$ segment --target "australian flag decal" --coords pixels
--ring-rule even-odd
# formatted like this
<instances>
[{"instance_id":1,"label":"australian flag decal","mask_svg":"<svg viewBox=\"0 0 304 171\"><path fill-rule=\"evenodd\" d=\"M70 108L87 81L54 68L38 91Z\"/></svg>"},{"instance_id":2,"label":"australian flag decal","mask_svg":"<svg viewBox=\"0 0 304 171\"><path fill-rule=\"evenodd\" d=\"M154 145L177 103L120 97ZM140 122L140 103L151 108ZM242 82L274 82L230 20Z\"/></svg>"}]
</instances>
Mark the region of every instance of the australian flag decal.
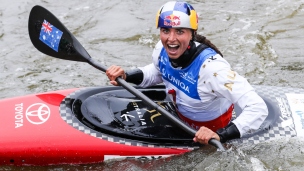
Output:
<instances>
[{"instance_id":1,"label":"australian flag decal","mask_svg":"<svg viewBox=\"0 0 304 171\"><path fill-rule=\"evenodd\" d=\"M63 32L58 29L49 23L48 21L44 20L44 21L41 28L40 35L39 39L44 43L57 52L58 52L58 49L61 37L62 37Z\"/></svg>"}]
</instances>

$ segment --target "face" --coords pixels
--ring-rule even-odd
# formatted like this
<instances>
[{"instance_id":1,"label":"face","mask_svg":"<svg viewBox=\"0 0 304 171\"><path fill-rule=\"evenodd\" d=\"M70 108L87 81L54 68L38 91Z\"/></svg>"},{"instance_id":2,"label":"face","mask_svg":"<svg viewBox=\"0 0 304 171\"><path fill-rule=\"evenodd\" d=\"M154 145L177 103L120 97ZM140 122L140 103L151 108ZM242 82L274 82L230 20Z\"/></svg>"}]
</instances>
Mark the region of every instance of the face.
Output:
<instances>
[{"instance_id":1,"label":"face","mask_svg":"<svg viewBox=\"0 0 304 171\"><path fill-rule=\"evenodd\" d=\"M180 57L185 51L188 48L190 40L192 39L192 33L190 29L186 28L160 28L160 38L163 45L168 55L171 59L176 59Z\"/></svg>"}]
</instances>

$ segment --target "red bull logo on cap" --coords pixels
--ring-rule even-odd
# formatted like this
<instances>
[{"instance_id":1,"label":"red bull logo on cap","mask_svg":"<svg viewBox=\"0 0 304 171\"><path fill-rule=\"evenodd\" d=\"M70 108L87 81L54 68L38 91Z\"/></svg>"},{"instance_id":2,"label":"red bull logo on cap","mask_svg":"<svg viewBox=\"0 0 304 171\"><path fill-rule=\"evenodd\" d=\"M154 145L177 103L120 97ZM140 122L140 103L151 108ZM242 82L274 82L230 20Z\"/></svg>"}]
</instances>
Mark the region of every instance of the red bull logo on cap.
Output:
<instances>
[{"instance_id":1,"label":"red bull logo on cap","mask_svg":"<svg viewBox=\"0 0 304 171\"><path fill-rule=\"evenodd\" d=\"M164 23L165 26L179 26L181 24L180 21L180 16L177 16L173 14L172 14L168 16L165 16Z\"/></svg>"}]
</instances>

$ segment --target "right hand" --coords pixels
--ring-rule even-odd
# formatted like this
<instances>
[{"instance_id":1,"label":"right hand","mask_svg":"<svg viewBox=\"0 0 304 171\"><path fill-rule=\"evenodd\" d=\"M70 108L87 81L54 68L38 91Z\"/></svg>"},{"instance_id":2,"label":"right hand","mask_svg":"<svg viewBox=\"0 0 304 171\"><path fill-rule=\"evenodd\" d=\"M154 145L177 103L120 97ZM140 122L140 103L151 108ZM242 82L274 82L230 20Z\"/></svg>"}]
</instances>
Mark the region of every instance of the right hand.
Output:
<instances>
[{"instance_id":1,"label":"right hand","mask_svg":"<svg viewBox=\"0 0 304 171\"><path fill-rule=\"evenodd\" d=\"M107 75L109 79L111 84L115 86L118 86L119 85L116 81L117 76L118 77L123 77L121 78L126 79L126 75L124 70L119 66L118 66L113 65L109 67L106 71L106 75Z\"/></svg>"},{"instance_id":2,"label":"right hand","mask_svg":"<svg viewBox=\"0 0 304 171\"><path fill-rule=\"evenodd\" d=\"M220 141L220 138L218 134L214 132L210 129L206 127L202 126L196 133L194 138L193 139L194 142L198 142L202 144L208 144L210 139L214 138L215 139L219 141Z\"/></svg>"}]
</instances>

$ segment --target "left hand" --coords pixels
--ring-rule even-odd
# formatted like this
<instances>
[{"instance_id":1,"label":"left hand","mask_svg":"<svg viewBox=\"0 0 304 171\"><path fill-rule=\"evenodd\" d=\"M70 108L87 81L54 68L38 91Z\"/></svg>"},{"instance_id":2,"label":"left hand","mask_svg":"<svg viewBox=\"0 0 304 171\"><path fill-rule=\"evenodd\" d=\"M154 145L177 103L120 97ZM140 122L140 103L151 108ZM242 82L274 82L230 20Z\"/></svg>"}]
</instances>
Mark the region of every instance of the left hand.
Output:
<instances>
[{"instance_id":1,"label":"left hand","mask_svg":"<svg viewBox=\"0 0 304 171\"><path fill-rule=\"evenodd\" d=\"M118 77L122 77L125 81L126 77L126 75L124 70L119 66L118 66L113 65L109 67L106 71L106 75L107 75L109 79L111 84L115 86L118 86L119 85L116 81L117 76Z\"/></svg>"},{"instance_id":2,"label":"left hand","mask_svg":"<svg viewBox=\"0 0 304 171\"><path fill-rule=\"evenodd\" d=\"M212 138L216 139L216 140L220 141L220 139L219 135L208 128L203 126L196 132L194 139L193 137L193 141L195 142L198 142L202 144L208 144L209 140Z\"/></svg>"}]
</instances>

